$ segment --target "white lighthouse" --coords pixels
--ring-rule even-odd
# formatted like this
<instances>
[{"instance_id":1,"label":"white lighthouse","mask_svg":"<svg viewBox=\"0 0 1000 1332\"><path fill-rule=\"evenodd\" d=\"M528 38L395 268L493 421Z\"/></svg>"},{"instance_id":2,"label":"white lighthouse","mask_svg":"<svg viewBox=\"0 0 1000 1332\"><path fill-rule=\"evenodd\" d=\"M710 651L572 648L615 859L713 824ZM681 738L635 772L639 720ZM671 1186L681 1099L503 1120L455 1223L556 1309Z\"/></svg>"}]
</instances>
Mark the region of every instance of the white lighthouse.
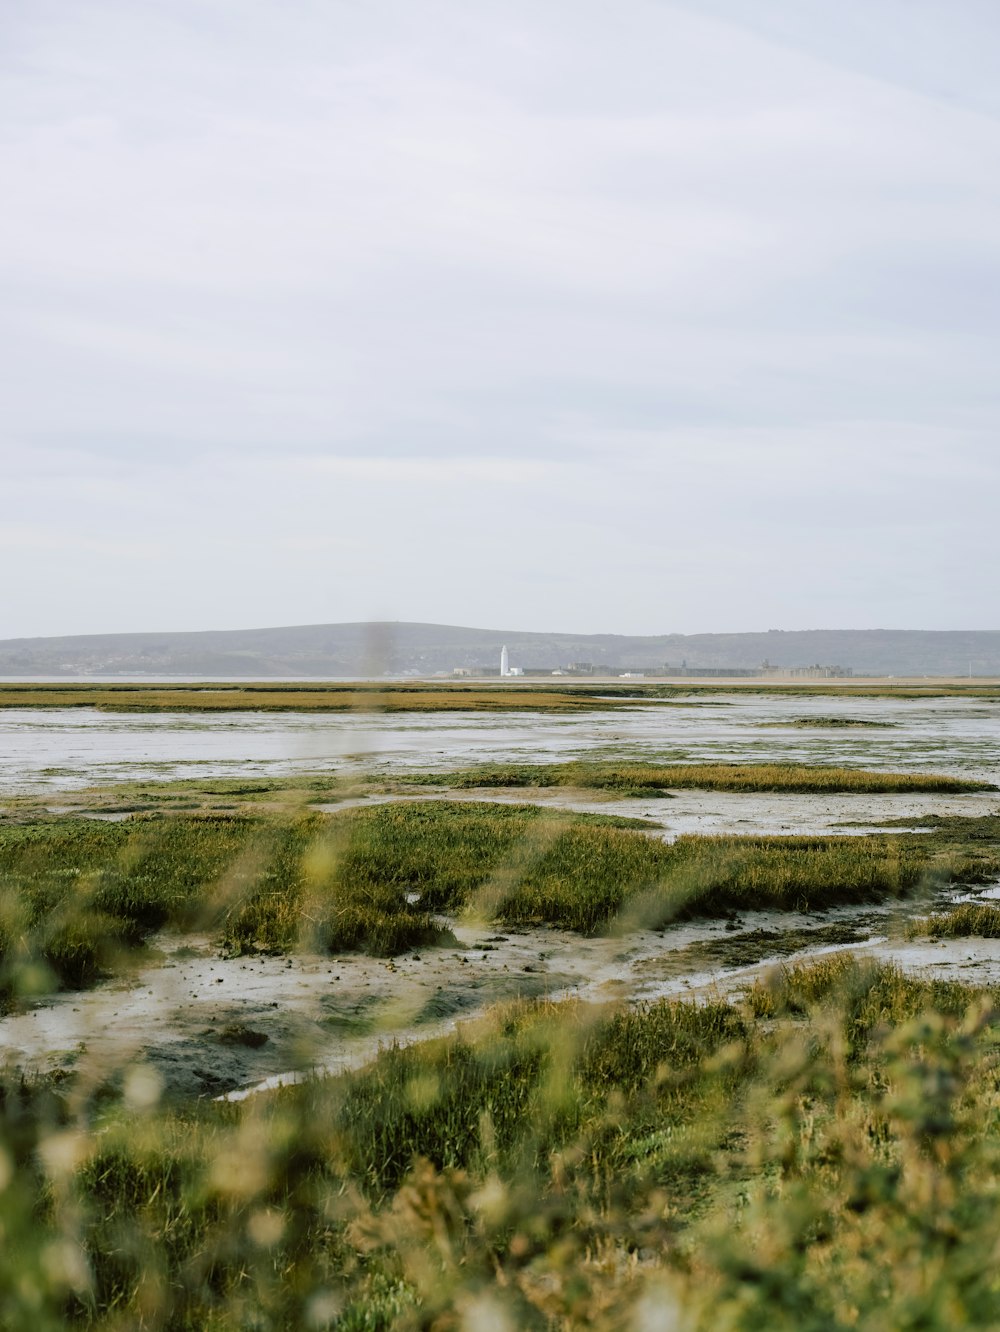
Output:
<instances>
[{"instance_id":1,"label":"white lighthouse","mask_svg":"<svg viewBox=\"0 0 1000 1332\"><path fill-rule=\"evenodd\" d=\"M500 677L507 677L510 673L508 647L503 645L500 658Z\"/></svg>"}]
</instances>

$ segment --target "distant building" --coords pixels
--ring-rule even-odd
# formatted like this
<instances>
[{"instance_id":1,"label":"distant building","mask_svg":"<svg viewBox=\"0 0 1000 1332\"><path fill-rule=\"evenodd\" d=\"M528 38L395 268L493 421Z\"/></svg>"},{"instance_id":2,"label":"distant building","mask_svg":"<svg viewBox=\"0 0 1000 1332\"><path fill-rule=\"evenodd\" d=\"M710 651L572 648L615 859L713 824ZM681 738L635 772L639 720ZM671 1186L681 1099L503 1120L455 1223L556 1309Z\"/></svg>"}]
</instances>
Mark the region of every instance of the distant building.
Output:
<instances>
[{"instance_id":1,"label":"distant building","mask_svg":"<svg viewBox=\"0 0 1000 1332\"><path fill-rule=\"evenodd\" d=\"M663 669L663 673L668 676L674 676L704 678L758 678L765 674L760 668L694 666L686 664L676 666L666 663Z\"/></svg>"},{"instance_id":2,"label":"distant building","mask_svg":"<svg viewBox=\"0 0 1000 1332\"><path fill-rule=\"evenodd\" d=\"M760 667L754 668L727 666L689 666L686 661L680 667L665 663L664 675L673 676L712 678L755 678L776 680L787 679L811 679L850 678L853 674L852 668L835 665L816 665L793 667L782 667L765 660Z\"/></svg>"},{"instance_id":3,"label":"distant building","mask_svg":"<svg viewBox=\"0 0 1000 1332\"><path fill-rule=\"evenodd\" d=\"M835 665L825 665L817 664L810 666L784 668L771 665L765 661L760 673L765 678L821 679L834 678L850 678L853 674L852 668Z\"/></svg>"},{"instance_id":4,"label":"distant building","mask_svg":"<svg viewBox=\"0 0 1000 1332\"><path fill-rule=\"evenodd\" d=\"M510 673L508 646L503 645L501 652L500 663L500 677L507 677Z\"/></svg>"}]
</instances>

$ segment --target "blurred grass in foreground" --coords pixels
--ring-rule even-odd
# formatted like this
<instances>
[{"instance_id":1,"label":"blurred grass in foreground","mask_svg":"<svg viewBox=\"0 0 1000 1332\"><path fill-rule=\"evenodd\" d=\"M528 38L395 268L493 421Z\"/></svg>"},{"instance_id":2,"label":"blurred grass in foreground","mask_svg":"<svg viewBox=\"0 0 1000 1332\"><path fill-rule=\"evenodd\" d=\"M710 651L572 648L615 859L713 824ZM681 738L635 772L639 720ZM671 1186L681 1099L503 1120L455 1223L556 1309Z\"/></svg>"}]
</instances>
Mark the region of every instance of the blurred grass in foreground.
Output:
<instances>
[{"instance_id":1,"label":"blurred grass in foreground","mask_svg":"<svg viewBox=\"0 0 1000 1332\"><path fill-rule=\"evenodd\" d=\"M728 1332L988 1328L1000 1324L1000 1281L995 1260L999 1154L997 995L953 984L922 982L842 955L754 985L743 1004L661 1003L633 1010L600 1011L581 1004L520 1004L498 1009L454 1038L385 1052L365 1071L231 1104L200 1104L182 1112L161 1110L151 1070L130 1069L120 1103L96 1107L75 1087L7 1086L0 1101L0 1325L13 1332L75 1327L109 1329L479 1329L483 1332L580 1328Z\"/></svg>"}]
</instances>

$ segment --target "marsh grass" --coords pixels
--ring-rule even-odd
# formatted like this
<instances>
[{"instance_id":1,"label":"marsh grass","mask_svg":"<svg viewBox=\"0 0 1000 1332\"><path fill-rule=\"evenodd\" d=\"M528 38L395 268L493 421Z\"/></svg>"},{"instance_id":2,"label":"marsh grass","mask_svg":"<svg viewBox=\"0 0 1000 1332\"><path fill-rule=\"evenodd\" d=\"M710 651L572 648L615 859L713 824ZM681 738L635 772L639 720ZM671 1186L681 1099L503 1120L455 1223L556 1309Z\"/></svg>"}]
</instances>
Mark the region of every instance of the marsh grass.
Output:
<instances>
[{"instance_id":1,"label":"marsh grass","mask_svg":"<svg viewBox=\"0 0 1000 1332\"><path fill-rule=\"evenodd\" d=\"M904 679L894 682L749 683L742 681L679 684L606 681L594 683L536 680L514 684L489 681L462 682L382 681L310 682L252 681L155 684L131 683L0 683L0 708L92 708L112 712L341 712L556 711L605 710L623 706L716 703L719 695L886 698L912 700L957 697L990 700L1000 699L1000 687L996 683L943 680L920 682Z\"/></svg>"},{"instance_id":2,"label":"marsh grass","mask_svg":"<svg viewBox=\"0 0 1000 1332\"><path fill-rule=\"evenodd\" d=\"M345 712L555 711L604 710L636 701L625 695L617 696L592 689L543 684L522 686L401 683L388 681L339 683L259 683L146 685L142 684L0 684L0 708L92 708L108 712Z\"/></svg>"},{"instance_id":3,"label":"marsh grass","mask_svg":"<svg viewBox=\"0 0 1000 1332\"><path fill-rule=\"evenodd\" d=\"M147 814L261 815L307 813L319 805L330 805L370 793L377 785L357 776L323 771L313 773L289 774L255 778L194 778L129 781L60 792L58 810L61 817L105 819L108 815ZM0 808L0 830L7 826L45 820L52 814L52 799L49 795L24 794L8 797Z\"/></svg>"},{"instance_id":4,"label":"marsh grass","mask_svg":"<svg viewBox=\"0 0 1000 1332\"><path fill-rule=\"evenodd\" d=\"M965 937L1000 938L1000 907L986 903L966 902L957 906L948 912L914 920L908 923L907 932L910 937L952 938Z\"/></svg>"},{"instance_id":5,"label":"marsh grass","mask_svg":"<svg viewBox=\"0 0 1000 1332\"><path fill-rule=\"evenodd\" d=\"M672 1322L693 1332L762 1328L796 1331L991 1328L1000 1323L1000 1284L994 1262L1000 1157L996 1088L998 1048L996 994L906 977L895 968L841 955L810 966L782 968L740 1003L662 1003L605 1011L578 1003L519 1003L499 1008L448 1039L384 1052L366 1069L243 1102L162 1109L141 1065L127 1073L121 1101L95 1108L72 1087L9 1085L0 1096L0 1222L7 1240L0 1276L0 1310L5 1328L198 1329L382 1328L644 1329Z\"/></svg>"},{"instance_id":6,"label":"marsh grass","mask_svg":"<svg viewBox=\"0 0 1000 1332\"><path fill-rule=\"evenodd\" d=\"M231 953L359 950L383 956L451 938L446 919L463 913L507 925L556 925L585 933L661 927L673 920L755 909L813 911L840 904L875 902L955 879L981 883L1000 870L992 841L955 845L946 840L903 836L793 837L681 837L669 845L650 834L645 821L547 810L531 805L413 800L352 809L334 815L306 812L142 815L115 824L88 819L52 818L9 825L0 832L0 994L6 998L56 985L80 986L124 965L157 929L209 932Z\"/></svg>"},{"instance_id":7,"label":"marsh grass","mask_svg":"<svg viewBox=\"0 0 1000 1332\"><path fill-rule=\"evenodd\" d=\"M995 700L1000 697L1000 684L995 679L965 680L952 677L935 677L919 680L909 677L874 677L867 679L854 679L773 683L753 682L737 679L718 683L694 682L679 684L650 683L631 686L628 691L635 698L660 699L691 698L695 700L704 699L714 702L717 695L739 695L791 697L844 697L915 700L931 698L965 698ZM612 684L606 686L609 694L625 687Z\"/></svg>"},{"instance_id":8,"label":"marsh grass","mask_svg":"<svg viewBox=\"0 0 1000 1332\"><path fill-rule=\"evenodd\" d=\"M870 719L834 716L826 716L820 717L806 716L789 719L785 721L774 721L762 723L769 728L782 727L792 727L806 729L885 729L894 727L897 723Z\"/></svg>"},{"instance_id":9,"label":"marsh grass","mask_svg":"<svg viewBox=\"0 0 1000 1332\"><path fill-rule=\"evenodd\" d=\"M895 964L856 958L847 952L817 960L778 967L769 977L753 982L744 995L747 1008L756 1018L803 1017L834 1010L852 1058L865 1054L873 1035L897 1028L926 1010L949 1018L960 1018L970 1005L970 987L959 982L909 977Z\"/></svg>"},{"instance_id":10,"label":"marsh grass","mask_svg":"<svg viewBox=\"0 0 1000 1332\"><path fill-rule=\"evenodd\" d=\"M394 779L400 785L446 786L452 789L533 788L563 787L599 790L622 795L664 795L671 789L696 789L742 792L858 793L933 793L966 792L995 789L993 784L935 774L876 772L841 767L787 764L665 764L578 761L563 763L529 764L488 764L454 772L412 774Z\"/></svg>"},{"instance_id":11,"label":"marsh grass","mask_svg":"<svg viewBox=\"0 0 1000 1332\"><path fill-rule=\"evenodd\" d=\"M348 812L333 818L313 812L203 814L165 813L110 823L84 818L52 818L9 824L0 831L0 997L53 985L81 986L118 967L158 929L214 931L230 951L285 951L302 946L334 951L360 949L384 956L449 936L431 914L461 907L503 856L517 859L518 848L539 813L534 807L405 806ZM613 828L643 824L594 816L545 816L561 832L592 823Z\"/></svg>"}]
</instances>

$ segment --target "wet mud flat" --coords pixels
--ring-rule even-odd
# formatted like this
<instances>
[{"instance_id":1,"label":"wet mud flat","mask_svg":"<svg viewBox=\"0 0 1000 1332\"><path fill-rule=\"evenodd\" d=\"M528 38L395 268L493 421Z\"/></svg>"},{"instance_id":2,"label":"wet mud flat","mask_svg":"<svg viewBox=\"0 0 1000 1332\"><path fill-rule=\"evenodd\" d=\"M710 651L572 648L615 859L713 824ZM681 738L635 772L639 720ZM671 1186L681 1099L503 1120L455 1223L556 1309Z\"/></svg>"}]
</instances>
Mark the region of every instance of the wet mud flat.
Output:
<instances>
[{"instance_id":1,"label":"wet mud flat","mask_svg":"<svg viewBox=\"0 0 1000 1332\"><path fill-rule=\"evenodd\" d=\"M504 1000L533 997L577 984L583 958L561 970L557 960L578 938L567 933L527 931L499 936L493 929L456 929L459 943L381 959L361 954L223 957L210 939L181 935L157 939L157 957L131 978L103 981L95 989L54 995L0 1021L0 1061L30 1074L72 1074L79 1081L96 1087L127 1065L140 1062L154 1069L168 1095L216 1095L248 1084L319 1067L330 1070L362 1064L384 1044L436 1035L453 1027L456 1020Z\"/></svg>"},{"instance_id":2,"label":"wet mud flat","mask_svg":"<svg viewBox=\"0 0 1000 1332\"><path fill-rule=\"evenodd\" d=\"M941 817L977 818L1000 813L1000 798L996 791L951 793L885 794L767 792L753 793L683 789L656 796L595 796L593 792L568 789L522 788L503 790L480 788L441 791L412 788L399 792L375 792L336 802L319 802L311 807L325 813L412 800L430 801L537 805L552 810L610 815L648 820L651 834L669 841L686 834L845 836L886 831L923 831Z\"/></svg>"},{"instance_id":3,"label":"wet mud flat","mask_svg":"<svg viewBox=\"0 0 1000 1332\"><path fill-rule=\"evenodd\" d=\"M186 935L159 936L147 964L129 977L101 982L94 990L58 993L0 1021L0 1062L25 1074L66 1079L97 1094L115 1089L124 1069L139 1064L153 1072L159 1090L170 1099L234 1095L364 1065L383 1047L443 1035L497 1003L520 998L580 998L597 1003L632 1004L673 997L704 998L733 996L781 962L797 962L845 950L896 962L910 972L986 984L1000 983L1000 940L906 938L905 923L918 908L897 903L885 906L836 908L809 914L752 910L720 920L694 920L660 929L591 937L555 928L513 929L448 921L456 944L422 949L385 960L360 954L223 957L209 938ZM953 888L920 905L921 912L951 905L962 897Z\"/></svg>"}]
</instances>

